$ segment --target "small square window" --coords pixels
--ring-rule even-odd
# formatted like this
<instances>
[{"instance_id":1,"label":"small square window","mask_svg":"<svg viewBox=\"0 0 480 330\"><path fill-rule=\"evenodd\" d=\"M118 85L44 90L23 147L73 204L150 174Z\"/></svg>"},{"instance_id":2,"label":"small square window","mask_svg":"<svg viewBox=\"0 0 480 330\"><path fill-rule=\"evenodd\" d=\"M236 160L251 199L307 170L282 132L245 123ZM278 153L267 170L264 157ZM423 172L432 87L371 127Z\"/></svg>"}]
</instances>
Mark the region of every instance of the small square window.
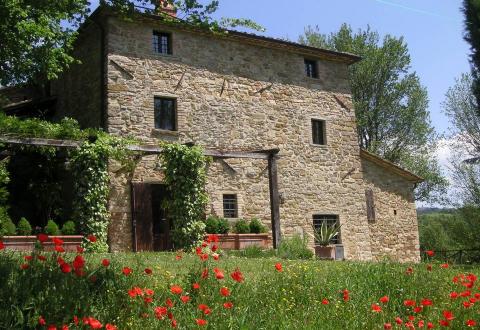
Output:
<instances>
[{"instance_id":1,"label":"small square window","mask_svg":"<svg viewBox=\"0 0 480 330\"><path fill-rule=\"evenodd\" d=\"M176 99L156 97L154 99L154 112L155 128L164 130L177 131L176 120Z\"/></svg>"},{"instance_id":2,"label":"small square window","mask_svg":"<svg viewBox=\"0 0 480 330\"><path fill-rule=\"evenodd\" d=\"M326 227L331 227L338 226L339 224L339 219L338 215L329 215L315 214L317 215L313 215L313 224L315 229L320 229L325 222ZM340 233L335 236L335 237L331 239L330 244L340 244L341 242Z\"/></svg>"},{"instance_id":3,"label":"small square window","mask_svg":"<svg viewBox=\"0 0 480 330\"><path fill-rule=\"evenodd\" d=\"M169 33L153 31L153 48L156 53L164 54L168 54L171 55L172 53L172 47L171 34Z\"/></svg>"},{"instance_id":4,"label":"small square window","mask_svg":"<svg viewBox=\"0 0 480 330\"><path fill-rule=\"evenodd\" d=\"M312 128L312 143L318 145L326 145L326 131L325 127L326 125L324 120L313 119L311 120Z\"/></svg>"},{"instance_id":5,"label":"small square window","mask_svg":"<svg viewBox=\"0 0 480 330\"><path fill-rule=\"evenodd\" d=\"M314 78L318 78L317 63L315 60L310 60L306 59L304 60L305 68L305 72L307 76L307 77Z\"/></svg>"},{"instance_id":6,"label":"small square window","mask_svg":"<svg viewBox=\"0 0 480 330\"><path fill-rule=\"evenodd\" d=\"M224 194L223 197L223 208L224 218L237 218L238 216L238 212L237 195L233 194Z\"/></svg>"}]
</instances>

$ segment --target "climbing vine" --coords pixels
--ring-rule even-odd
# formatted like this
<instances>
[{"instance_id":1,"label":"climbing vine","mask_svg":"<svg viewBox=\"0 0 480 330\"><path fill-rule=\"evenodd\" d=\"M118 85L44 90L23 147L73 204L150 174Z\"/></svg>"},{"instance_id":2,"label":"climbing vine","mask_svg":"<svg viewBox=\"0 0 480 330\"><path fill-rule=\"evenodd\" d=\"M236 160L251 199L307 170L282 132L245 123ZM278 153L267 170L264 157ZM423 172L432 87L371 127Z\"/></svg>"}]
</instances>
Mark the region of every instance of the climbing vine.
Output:
<instances>
[{"instance_id":1,"label":"climbing vine","mask_svg":"<svg viewBox=\"0 0 480 330\"><path fill-rule=\"evenodd\" d=\"M190 248L203 239L205 232L205 223L201 220L204 215L206 205L208 201L208 197L205 191L206 179L206 165L209 160L204 156L203 149L197 146L192 147L178 144L162 144L163 150L159 158L161 162L165 177L164 181L170 193L171 200L169 201L168 210L173 223L172 235L175 248Z\"/></svg>"}]
</instances>

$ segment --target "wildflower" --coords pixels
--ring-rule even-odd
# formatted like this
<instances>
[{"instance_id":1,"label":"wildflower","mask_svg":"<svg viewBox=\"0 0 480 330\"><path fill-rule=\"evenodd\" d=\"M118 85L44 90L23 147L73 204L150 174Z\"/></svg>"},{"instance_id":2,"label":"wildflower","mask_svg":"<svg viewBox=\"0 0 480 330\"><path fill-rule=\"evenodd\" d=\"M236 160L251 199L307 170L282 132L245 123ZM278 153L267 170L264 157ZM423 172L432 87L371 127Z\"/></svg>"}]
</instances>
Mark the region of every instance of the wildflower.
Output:
<instances>
[{"instance_id":1,"label":"wildflower","mask_svg":"<svg viewBox=\"0 0 480 330\"><path fill-rule=\"evenodd\" d=\"M211 309L208 308L203 311L205 315L209 315L211 313Z\"/></svg>"},{"instance_id":2,"label":"wildflower","mask_svg":"<svg viewBox=\"0 0 480 330\"><path fill-rule=\"evenodd\" d=\"M130 275L132 273L132 269L128 267L124 267L122 270L122 273L126 276Z\"/></svg>"},{"instance_id":3,"label":"wildflower","mask_svg":"<svg viewBox=\"0 0 480 330\"><path fill-rule=\"evenodd\" d=\"M226 302L223 304L224 308L229 309L231 309L233 307L233 303L231 302Z\"/></svg>"},{"instance_id":4,"label":"wildflower","mask_svg":"<svg viewBox=\"0 0 480 330\"><path fill-rule=\"evenodd\" d=\"M178 327L177 326L177 322L176 319L174 319L172 318L171 322L171 326L174 328Z\"/></svg>"},{"instance_id":5,"label":"wildflower","mask_svg":"<svg viewBox=\"0 0 480 330\"><path fill-rule=\"evenodd\" d=\"M37 258L38 260L42 261L46 261L46 257L42 255L38 255Z\"/></svg>"},{"instance_id":6,"label":"wildflower","mask_svg":"<svg viewBox=\"0 0 480 330\"><path fill-rule=\"evenodd\" d=\"M451 292L450 294L450 298L455 299L459 296L457 292Z\"/></svg>"},{"instance_id":7,"label":"wildflower","mask_svg":"<svg viewBox=\"0 0 480 330\"><path fill-rule=\"evenodd\" d=\"M200 289L200 287L199 283L193 283L192 286L192 288L196 290Z\"/></svg>"},{"instance_id":8,"label":"wildflower","mask_svg":"<svg viewBox=\"0 0 480 330\"><path fill-rule=\"evenodd\" d=\"M31 261L33 258L33 256L29 255L25 256L24 255L24 260L29 261Z\"/></svg>"},{"instance_id":9,"label":"wildflower","mask_svg":"<svg viewBox=\"0 0 480 330\"><path fill-rule=\"evenodd\" d=\"M388 330L392 329L392 324L390 323L385 323L384 325L384 329Z\"/></svg>"},{"instance_id":10,"label":"wildflower","mask_svg":"<svg viewBox=\"0 0 480 330\"><path fill-rule=\"evenodd\" d=\"M62 253L65 252L64 248L62 246L58 245L57 244L54 248L56 252Z\"/></svg>"},{"instance_id":11,"label":"wildflower","mask_svg":"<svg viewBox=\"0 0 480 330\"><path fill-rule=\"evenodd\" d=\"M196 324L200 326L203 326L207 324L207 321L203 319L196 319Z\"/></svg>"},{"instance_id":12,"label":"wildflower","mask_svg":"<svg viewBox=\"0 0 480 330\"><path fill-rule=\"evenodd\" d=\"M431 322L427 322L427 328L429 329L433 329L434 328L434 324Z\"/></svg>"},{"instance_id":13,"label":"wildflower","mask_svg":"<svg viewBox=\"0 0 480 330\"><path fill-rule=\"evenodd\" d=\"M225 297L229 296L230 294L230 292L228 288L226 287L222 287L220 290L221 295Z\"/></svg>"},{"instance_id":14,"label":"wildflower","mask_svg":"<svg viewBox=\"0 0 480 330\"><path fill-rule=\"evenodd\" d=\"M2 242L4 241L0 241L0 250L3 250L5 247L4 243Z\"/></svg>"},{"instance_id":15,"label":"wildflower","mask_svg":"<svg viewBox=\"0 0 480 330\"><path fill-rule=\"evenodd\" d=\"M106 330L118 330L118 329L115 325L108 323L107 323L105 327Z\"/></svg>"},{"instance_id":16,"label":"wildflower","mask_svg":"<svg viewBox=\"0 0 480 330\"><path fill-rule=\"evenodd\" d=\"M88 325L90 325L91 329L101 329L103 326L99 320L95 319L96 318L89 317L88 320Z\"/></svg>"},{"instance_id":17,"label":"wildflower","mask_svg":"<svg viewBox=\"0 0 480 330\"><path fill-rule=\"evenodd\" d=\"M468 308L472 306L473 304L468 301L465 301L462 303L464 308Z\"/></svg>"},{"instance_id":18,"label":"wildflower","mask_svg":"<svg viewBox=\"0 0 480 330\"><path fill-rule=\"evenodd\" d=\"M186 302L190 301L190 297L188 296L181 296L180 298L183 303L188 303Z\"/></svg>"},{"instance_id":19,"label":"wildflower","mask_svg":"<svg viewBox=\"0 0 480 330\"><path fill-rule=\"evenodd\" d=\"M276 262L275 267L278 272L282 272L283 268L282 269L282 265L281 263L277 263Z\"/></svg>"},{"instance_id":20,"label":"wildflower","mask_svg":"<svg viewBox=\"0 0 480 330\"><path fill-rule=\"evenodd\" d=\"M414 307L413 312L416 313L420 313L423 309L423 307L421 306L416 306L418 307Z\"/></svg>"},{"instance_id":21,"label":"wildflower","mask_svg":"<svg viewBox=\"0 0 480 330\"><path fill-rule=\"evenodd\" d=\"M373 304L371 305L371 309L373 312L377 312L377 313L382 311L381 305L380 307L378 304Z\"/></svg>"},{"instance_id":22,"label":"wildflower","mask_svg":"<svg viewBox=\"0 0 480 330\"><path fill-rule=\"evenodd\" d=\"M208 309L208 306L204 304L199 304L198 307L198 309L202 311L202 312Z\"/></svg>"},{"instance_id":23,"label":"wildflower","mask_svg":"<svg viewBox=\"0 0 480 330\"><path fill-rule=\"evenodd\" d=\"M204 253L205 254L201 254L200 257L201 260L204 261L208 260L208 254Z\"/></svg>"},{"instance_id":24,"label":"wildflower","mask_svg":"<svg viewBox=\"0 0 480 330\"><path fill-rule=\"evenodd\" d=\"M85 249L79 246L76 247L77 253L82 254L85 250Z\"/></svg>"},{"instance_id":25,"label":"wildflower","mask_svg":"<svg viewBox=\"0 0 480 330\"><path fill-rule=\"evenodd\" d=\"M145 289L144 291L146 295L150 296L154 295L154 291L151 289Z\"/></svg>"},{"instance_id":26,"label":"wildflower","mask_svg":"<svg viewBox=\"0 0 480 330\"><path fill-rule=\"evenodd\" d=\"M216 252L218 250L218 246L217 245L213 245L211 248L212 252Z\"/></svg>"},{"instance_id":27,"label":"wildflower","mask_svg":"<svg viewBox=\"0 0 480 330\"><path fill-rule=\"evenodd\" d=\"M87 238L90 242L95 243L97 240L96 236L92 235L88 235Z\"/></svg>"},{"instance_id":28,"label":"wildflower","mask_svg":"<svg viewBox=\"0 0 480 330\"><path fill-rule=\"evenodd\" d=\"M166 307L162 306L159 306L154 308L155 317L158 319L162 319L166 316L168 311Z\"/></svg>"},{"instance_id":29,"label":"wildflower","mask_svg":"<svg viewBox=\"0 0 480 330\"><path fill-rule=\"evenodd\" d=\"M417 303L413 300L405 300L404 303L405 306L415 306L416 304Z\"/></svg>"},{"instance_id":30,"label":"wildflower","mask_svg":"<svg viewBox=\"0 0 480 330\"><path fill-rule=\"evenodd\" d=\"M215 275L218 280L224 279L224 273L221 271L217 269L217 271L215 271Z\"/></svg>"},{"instance_id":31,"label":"wildflower","mask_svg":"<svg viewBox=\"0 0 480 330\"><path fill-rule=\"evenodd\" d=\"M38 241L43 244L44 243L49 239L48 235L41 233L37 236Z\"/></svg>"},{"instance_id":32,"label":"wildflower","mask_svg":"<svg viewBox=\"0 0 480 330\"><path fill-rule=\"evenodd\" d=\"M385 303L389 302L389 298L388 296L384 296L379 299L379 300L381 303Z\"/></svg>"},{"instance_id":33,"label":"wildflower","mask_svg":"<svg viewBox=\"0 0 480 330\"><path fill-rule=\"evenodd\" d=\"M448 268L449 268L449 264L447 263L443 263L445 264L441 264L440 267L445 269Z\"/></svg>"},{"instance_id":34,"label":"wildflower","mask_svg":"<svg viewBox=\"0 0 480 330\"><path fill-rule=\"evenodd\" d=\"M466 290L460 293L461 298L462 297L467 297L471 296L471 292L470 290Z\"/></svg>"},{"instance_id":35,"label":"wildflower","mask_svg":"<svg viewBox=\"0 0 480 330\"><path fill-rule=\"evenodd\" d=\"M63 245L64 243L65 242L61 239L57 237L52 237L52 239L51 239L55 246L56 245Z\"/></svg>"},{"instance_id":36,"label":"wildflower","mask_svg":"<svg viewBox=\"0 0 480 330\"><path fill-rule=\"evenodd\" d=\"M433 250L427 250L426 253L429 257L433 257L435 253Z\"/></svg>"},{"instance_id":37,"label":"wildflower","mask_svg":"<svg viewBox=\"0 0 480 330\"><path fill-rule=\"evenodd\" d=\"M39 316L38 321L38 325L42 326L46 325L46 323L45 319L41 316Z\"/></svg>"},{"instance_id":38,"label":"wildflower","mask_svg":"<svg viewBox=\"0 0 480 330\"><path fill-rule=\"evenodd\" d=\"M326 305L330 304L329 303L329 301L325 298L324 298L321 303L321 304Z\"/></svg>"},{"instance_id":39,"label":"wildflower","mask_svg":"<svg viewBox=\"0 0 480 330\"><path fill-rule=\"evenodd\" d=\"M166 305L171 308L175 307L174 306L174 305L171 299L169 298L167 298L166 301Z\"/></svg>"},{"instance_id":40,"label":"wildflower","mask_svg":"<svg viewBox=\"0 0 480 330\"><path fill-rule=\"evenodd\" d=\"M149 268L145 268L144 272L146 273L144 274L151 275L152 274L152 270Z\"/></svg>"},{"instance_id":41,"label":"wildflower","mask_svg":"<svg viewBox=\"0 0 480 330\"><path fill-rule=\"evenodd\" d=\"M450 324L448 320L441 320L440 319L439 324L443 326L448 327Z\"/></svg>"},{"instance_id":42,"label":"wildflower","mask_svg":"<svg viewBox=\"0 0 480 330\"><path fill-rule=\"evenodd\" d=\"M454 319L453 313L450 311L443 311L443 315L446 320L450 321Z\"/></svg>"},{"instance_id":43,"label":"wildflower","mask_svg":"<svg viewBox=\"0 0 480 330\"><path fill-rule=\"evenodd\" d=\"M210 234L209 236L208 234L207 241L209 243L218 243L219 239L218 235L214 234Z\"/></svg>"},{"instance_id":44,"label":"wildflower","mask_svg":"<svg viewBox=\"0 0 480 330\"><path fill-rule=\"evenodd\" d=\"M418 328L423 328L424 326L424 321L422 320L421 319L418 323Z\"/></svg>"},{"instance_id":45,"label":"wildflower","mask_svg":"<svg viewBox=\"0 0 480 330\"><path fill-rule=\"evenodd\" d=\"M61 267L61 271L64 273L70 273L72 269L71 270L71 266L67 263L63 263L60 267Z\"/></svg>"},{"instance_id":46,"label":"wildflower","mask_svg":"<svg viewBox=\"0 0 480 330\"><path fill-rule=\"evenodd\" d=\"M205 268L202 272L201 278L202 277L204 279L206 279L208 276L209 271L208 268Z\"/></svg>"},{"instance_id":47,"label":"wildflower","mask_svg":"<svg viewBox=\"0 0 480 330\"><path fill-rule=\"evenodd\" d=\"M22 270L25 270L29 268L29 265L27 264L21 264L20 267Z\"/></svg>"},{"instance_id":48,"label":"wildflower","mask_svg":"<svg viewBox=\"0 0 480 330\"><path fill-rule=\"evenodd\" d=\"M466 321L466 326L471 327L472 327L476 325L476 322L474 320L470 319Z\"/></svg>"},{"instance_id":49,"label":"wildflower","mask_svg":"<svg viewBox=\"0 0 480 330\"><path fill-rule=\"evenodd\" d=\"M396 317L395 320L396 323L400 325L403 323L402 319L400 317Z\"/></svg>"},{"instance_id":50,"label":"wildflower","mask_svg":"<svg viewBox=\"0 0 480 330\"><path fill-rule=\"evenodd\" d=\"M83 268L85 264L85 260L81 255L77 255L74 260L73 263L73 267L76 269Z\"/></svg>"},{"instance_id":51,"label":"wildflower","mask_svg":"<svg viewBox=\"0 0 480 330\"><path fill-rule=\"evenodd\" d=\"M171 285L170 291L174 294L180 295L183 291L183 290L180 286L174 285L172 287Z\"/></svg>"},{"instance_id":52,"label":"wildflower","mask_svg":"<svg viewBox=\"0 0 480 330\"><path fill-rule=\"evenodd\" d=\"M73 321L76 326L78 326L79 320L77 316L73 316Z\"/></svg>"},{"instance_id":53,"label":"wildflower","mask_svg":"<svg viewBox=\"0 0 480 330\"><path fill-rule=\"evenodd\" d=\"M62 330L69 330L69 327L68 326L64 324L61 329Z\"/></svg>"},{"instance_id":54,"label":"wildflower","mask_svg":"<svg viewBox=\"0 0 480 330\"><path fill-rule=\"evenodd\" d=\"M346 302L350 300L349 293L349 291L345 289L344 291L343 289L343 300Z\"/></svg>"},{"instance_id":55,"label":"wildflower","mask_svg":"<svg viewBox=\"0 0 480 330\"><path fill-rule=\"evenodd\" d=\"M153 302L153 298L151 297L144 297L144 302L147 304L149 304Z\"/></svg>"},{"instance_id":56,"label":"wildflower","mask_svg":"<svg viewBox=\"0 0 480 330\"><path fill-rule=\"evenodd\" d=\"M181 260L182 258L182 256L180 255L176 255L175 259L177 260Z\"/></svg>"},{"instance_id":57,"label":"wildflower","mask_svg":"<svg viewBox=\"0 0 480 330\"><path fill-rule=\"evenodd\" d=\"M128 290L128 293L130 297L134 298L138 295L143 295L143 292L141 288L137 287L133 287L132 289Z\"/></svg>"},{"instance_id":58,"label":"wildflower","mask_svg":"<svg viewBox=\"0 0 480 330\"><path fill-rule=\"evenodd\" d=\"M110 263L109 259L104 259L102 260L102 264L104 267L108 267Z\"/></svg>"},{"instance_id":59,"label":"wildflower","mask_svg":"<svg viewBox=\"0 0 480 330\"><path fill-rule=\"evenodd\" d=\"M59 256L57 259L57 263L60 265L64 264L65 262L65 260L61 257Z\"/></svg>"},{"instance_id":60,"label":"wildflower","mask_svg":"<svg viewBox=\"0 0 480 330\"><path fill-rule=\"evenodd\" d=\"M243 274L240 272L239 268L236 268L234 272L231 273L231 278L235 281L239 283L243 282L244 280Z\"/></svg>"},{"instance_id":61,"label":"wildflower","mask_svg":"<svg viewBox=\"0 0 480 330\"><path fill-rule=\"evenodd\" d=\"M424 299L421 301L421 305L426 306L432 306L433 304L432 300L428 299Z\"/></svg>"},{"instance_id":62,"label":"wildflower","mask_svg":"<svg viewBox=\"0 0 480 330\"><path fill-rule=\"evenodd\" d=\"M212 256L215 261L218 261L219 259L219 255L215 253L212 255Z\"/></svg>"},{"instance_id":63,"label":"wildflower","mask_svg":"<svg viewBox=\"0 0 480 330\"><path fill-rule=\"evenodd\" d=\"M196 253L197 255L201 255L202 253L202 248L200 247L196 247Z\"/></svg>"}]
</instances>

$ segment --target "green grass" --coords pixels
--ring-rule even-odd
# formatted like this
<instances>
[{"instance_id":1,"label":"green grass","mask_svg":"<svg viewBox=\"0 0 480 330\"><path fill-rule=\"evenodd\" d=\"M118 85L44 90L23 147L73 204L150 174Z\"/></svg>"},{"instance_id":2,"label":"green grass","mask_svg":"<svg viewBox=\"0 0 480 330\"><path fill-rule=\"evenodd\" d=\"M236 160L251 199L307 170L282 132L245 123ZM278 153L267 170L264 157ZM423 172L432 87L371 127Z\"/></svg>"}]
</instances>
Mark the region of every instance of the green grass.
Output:
<instances>
[{"instance_id":1,"label":"green grass","mask_svg":"<svg viewBox=\"0 0 480 330\"><path fill-rule=\"evenodd\" d=\"M47 321L57 325L68 324L71 329L76 329L72 322L73 315L97 317L103 324L109 323L114 324L120 329L161 329L170 327L170 319L161 320L154 318L153 306L165 306L166 299L170 298L175 304L171 311L180 329L197 329L195 319L201 318L209 322L203 328L218 329L383 329L384 323L389 322L395 327L394 317L400 317L406 322L408 316L415 316L415 325L420 320L433 322L438 329L443 310L452 311L456 318L450 323L453 329L463 328L468 318L480 322L479 314L480 298L473 307L465 308L461 304L470 297L451 299L449 295L451 291L463 292L465 287L452 281L454 276L471 273L480 274L480 267L451 266L445 269L434 263L430 272L425 264L409 265L393 263L379 263L284 260L266 257L257 259L233 256L222 256L219 261L208 260L204 265L196 255L184 254L181 260L176 260L174 253L108 254L85 255L87 262L84 277L61 273L53 260L47 265L34 261L28 270L20 270L19 265L24 261L17 255L0 252L0 274L3 280L0 286L0 305L13 307L0 309L0 329L33 328L41 314ZM126 291L134 286L153 289L155 293L152 304L145 304L141 297L131 298ZM426 307L419 313L414 313L411 307L404 306L404 300L413 299L419 304L423 298L431 299L434 305ZM184 305L169 289L171 285L180 285L192 299ZM229 276L238 266L245 279L243 283L234 282ZM225 275L225 279L217 280L213 274L213 267L221 269ZM196 307L200 304L207 304L212 312L206 316ZM229 287L232 296L222 297L219 292L221 286ZM207 280L200 279L200 274L205 267L209 267L210 275ZM126 266L131 267L134 271L129 277L122 274L121 269ZM377 303L383 307L380 313L371 312L372 303ZM100 264L103 257L112 260L107 269ZM379 303L379 298L386 295L391 298L387 304ZM202 285L199 291L191 289L192 282L198 282ZM222 307L225 301L231 301L234 307L228 310ZM343 301L343 290L349 290L349 301ZM283 271L279 272L274 268L277 262L282 262ZM478 282L471 291L471 298L478 292ZM152 269L152 275L144 274L144 268ZM414 273L406 274L407 267L412 267ZM321 303L323 299L329 299L328 306ZM68 261L72 259L74 254L63 257ZM95 283L89 280L92 274L96 277Z\"/></svg>"}]
</instances>

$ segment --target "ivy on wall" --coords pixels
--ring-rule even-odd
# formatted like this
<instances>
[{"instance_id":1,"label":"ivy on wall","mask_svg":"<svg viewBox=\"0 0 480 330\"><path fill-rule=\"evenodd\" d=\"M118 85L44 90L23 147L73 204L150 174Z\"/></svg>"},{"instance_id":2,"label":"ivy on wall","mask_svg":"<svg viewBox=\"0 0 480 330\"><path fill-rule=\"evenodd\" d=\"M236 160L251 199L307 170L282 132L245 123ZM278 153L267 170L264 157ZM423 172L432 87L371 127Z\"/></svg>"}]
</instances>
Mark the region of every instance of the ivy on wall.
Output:
<instances>
[{"instance_id":1,"label":"ivy on wall","mask_svg":"<svg viewBox=\"0 0 480 330\"><path fill-rule=\"evenodd\" d=\"M205 232L205 223L201 220L204 216L205 208L208 201L208 197L205 191L206 179L206 166L209 159L204 156L203 149L197 146L192 147L179 144L162 144L163 151L159 156L165 176L164 181L170 193L171 200L169 202L168 211L173 223L172 237L175 248L190 248L203 239Z\"/></svg>"}]
</instances>

